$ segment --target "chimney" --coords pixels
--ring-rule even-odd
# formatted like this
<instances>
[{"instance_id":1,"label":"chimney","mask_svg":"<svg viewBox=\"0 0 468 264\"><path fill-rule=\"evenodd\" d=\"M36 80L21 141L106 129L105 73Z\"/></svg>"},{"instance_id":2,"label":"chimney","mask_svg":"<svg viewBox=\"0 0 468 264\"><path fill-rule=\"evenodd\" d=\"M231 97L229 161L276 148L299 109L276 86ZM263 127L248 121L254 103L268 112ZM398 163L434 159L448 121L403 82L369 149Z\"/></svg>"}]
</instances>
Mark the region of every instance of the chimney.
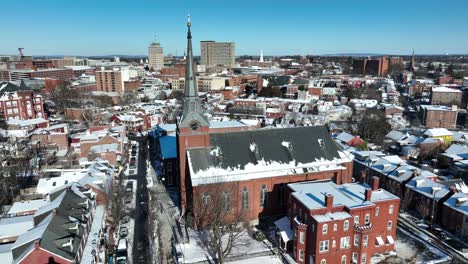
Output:
<instances>
[{"instance_id":1,"label":"chimney","mask_svg":"<svg viewBox=\"0 0 468 264\"><path fill-rule=\"evenodd\" d=\"M366 189L365 192L365 200L367 201L371 201L372 196L372 192L374 192L370 189Z\"/></svg>"},{"instance_id":2,"label":"chimney","mask_svg":"<svg viewBox=\"0 0 468 264\"><path fill-rule=\"evenodd\" d=\"M373 180L372 190L375 191L379 189L379 185L380 181L379 177L375 176L374 175Z\"/></svg>"},{"instance_id":3,"label":"chimney","mask_svg":"<svg viewBox=\"0 0 468 264\"><path fill-rule=\"evenodd\" d=\"M361 172L360 182L361 184L365 184L366 182L367 173L364 171Z\"/></svg>"},{"instance_id":4,"label":"chimney","mask_svg":"<svg viewBox=\"0 0 468 264\"><path fill-rule=\"evenodd\" d=\"M39 239L38 241L37 239L34 243L34 248L37 249L40 247Z\"/></svg>"},{"instance_id":5,"label":"chimney","mask_svg":"<svg viewBox=\"0 0 468 264\"><path fill-rule=\"evenodd\" d=\"M327 209L327 212L330 212L332 210L334 197L330 194L326 194L325 197L325 205Z\"/></svg>"}]
</instances>

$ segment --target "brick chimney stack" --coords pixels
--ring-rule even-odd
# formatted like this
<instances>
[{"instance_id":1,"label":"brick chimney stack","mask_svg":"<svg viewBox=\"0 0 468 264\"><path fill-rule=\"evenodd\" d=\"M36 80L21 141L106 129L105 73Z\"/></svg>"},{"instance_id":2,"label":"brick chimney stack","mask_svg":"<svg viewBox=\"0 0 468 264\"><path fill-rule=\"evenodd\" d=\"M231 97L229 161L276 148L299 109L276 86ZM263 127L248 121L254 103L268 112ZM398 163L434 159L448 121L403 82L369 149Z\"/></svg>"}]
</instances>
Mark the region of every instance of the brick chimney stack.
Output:
<instances>
[{"instance_id":1,"label":"brick chimney stack","mask_svg":"<svg viewBox=\"0 0 468 264\"><path fill-rule=\"evenodd\" d=\"M360 182L361 184L365 184L366 182L367 175L366 171L362 171L361 174L360 178Z\"/></svg>"},{"instance_id":2,"label":"brick chimney stack","mask_svg":"<svg viewBox=\"0 0 468 264\"><path fill-rule=\"evenodd\" d=\"M326 194L325 197L325 205L327 209L327 212L330 212L332 210L334 197L330 194Z\"/></svg>"},{"instance_id":3,"label":"brick chimney stack","mask_svg":"<svg viewBox=\"0 0 468 264\"><path fill-rule=\"evenodd\" d=\"M372 196L372 192L374 192L370 189L366 189L365 192L365 200L367 201L371 201Z\"/></svg>"},{"instance_id":4,"label":"brick chimney stack","mask_svg":"<svg viewBox=\"0 0 468 264\"><path fill-rule=\"evenodd\" d=\"M379 177L375 176L374 175L373 180L372 190L375 191L379 189L379 185L380 181Z\"/></svg>"}]
</instances>

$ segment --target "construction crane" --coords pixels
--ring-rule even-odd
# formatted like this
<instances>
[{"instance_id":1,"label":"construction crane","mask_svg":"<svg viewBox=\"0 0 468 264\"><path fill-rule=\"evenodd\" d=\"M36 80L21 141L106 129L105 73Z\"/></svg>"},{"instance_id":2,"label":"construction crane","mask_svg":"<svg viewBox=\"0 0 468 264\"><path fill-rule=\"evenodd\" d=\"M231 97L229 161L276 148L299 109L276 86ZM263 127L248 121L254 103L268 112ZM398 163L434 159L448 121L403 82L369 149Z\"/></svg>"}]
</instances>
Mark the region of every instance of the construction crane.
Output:
<instances>
[{"instance_id":1,"label":"construction crane","mask_svg":"<svg viewBox=\"0 0 468 264\"><path fill-rule=\"evenodd\" d=\"M18 48L18 50L20 54L21 58L25 57L24 56L23 52L24 48Z\"/></svg>"}]
</instances>

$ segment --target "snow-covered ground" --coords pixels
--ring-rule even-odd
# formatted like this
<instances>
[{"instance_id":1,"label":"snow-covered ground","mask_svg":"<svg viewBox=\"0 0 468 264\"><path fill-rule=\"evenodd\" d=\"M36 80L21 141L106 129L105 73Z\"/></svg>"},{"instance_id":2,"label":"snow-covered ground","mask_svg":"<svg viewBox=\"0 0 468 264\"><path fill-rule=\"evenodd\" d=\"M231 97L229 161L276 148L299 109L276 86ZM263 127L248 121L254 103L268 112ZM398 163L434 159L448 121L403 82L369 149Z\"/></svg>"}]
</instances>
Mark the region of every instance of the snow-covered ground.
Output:
<instances>
[{"instance_id":1,"label":"snow-covered ground","mask_svg":"<svg viewBox=\"0 0 468 264\"><path fill-rule=\"evenodd\" d=\"M261 263L266 264L281 264L282 262L280 258L276 256L272 255L268 256L264 256L247 259L233 261L229 261L225 263L234 264L257 264Z\"/></svg>"},{"instance_id":2,"label":"snow-covered ground","mask_svg":"<svg viewBox=\"0 0 468 264\"><path fill-rule=\"evenodd\" d=\"M444 263L450 259L447 255L442 252L428 243L416 237L404 229L398 228L397 231L397 238L395 241L395 246L396 254L392 254L392 256L381 256L371 258L371 263L417 263Z\"/></svg>"},{"instance_id":3,"label":"snow-covered ground","mask_svg":"<svg viewBox=\"0 0 468 264\"><path fill-rule=\"evenodd\" d=\"M258 241L248 235L246 230L238 240L238 245L232 249L228 259L234 259L232 263L263 263L261 262L255 262L254 258L261 260L270 257L276 260L279 258L273 256L270 247L267 243ZM205 261L211 261L212 257L205 246L203 244L203 235L197 231L189 230L190 242L177 244L177 250L179 253L179 259L180 263L195 263ZM252 254L252 258L247 257Z\"/></svg>"}]
</instances>

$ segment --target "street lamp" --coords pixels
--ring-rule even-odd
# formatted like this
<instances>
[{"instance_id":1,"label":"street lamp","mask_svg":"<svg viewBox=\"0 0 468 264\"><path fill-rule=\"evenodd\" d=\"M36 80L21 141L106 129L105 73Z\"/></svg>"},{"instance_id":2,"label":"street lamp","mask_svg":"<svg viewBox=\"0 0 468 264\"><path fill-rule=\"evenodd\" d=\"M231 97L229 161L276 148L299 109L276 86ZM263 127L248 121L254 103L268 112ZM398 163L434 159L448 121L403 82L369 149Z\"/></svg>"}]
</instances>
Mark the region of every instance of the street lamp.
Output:
<instances>
[{"instance_id":1,"label":"street lamp","mask_svg":"<svg viewBox=\"0 0 468 264\"><path fill-rule=\"evenodd\" d=\"M431 229L432 229L434 224L435 218L435 206L436 202L435 197L437 192L441 190L441 187L433 187L432 189L433 195L432 210L431 217L432 215L431 220Z\"/></svg>"}]
</instances>

